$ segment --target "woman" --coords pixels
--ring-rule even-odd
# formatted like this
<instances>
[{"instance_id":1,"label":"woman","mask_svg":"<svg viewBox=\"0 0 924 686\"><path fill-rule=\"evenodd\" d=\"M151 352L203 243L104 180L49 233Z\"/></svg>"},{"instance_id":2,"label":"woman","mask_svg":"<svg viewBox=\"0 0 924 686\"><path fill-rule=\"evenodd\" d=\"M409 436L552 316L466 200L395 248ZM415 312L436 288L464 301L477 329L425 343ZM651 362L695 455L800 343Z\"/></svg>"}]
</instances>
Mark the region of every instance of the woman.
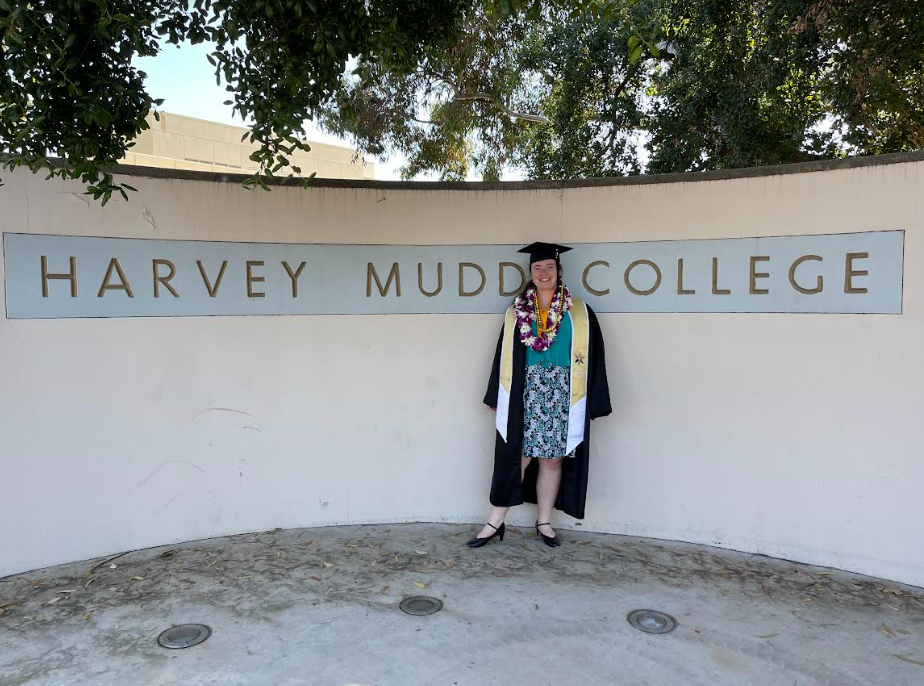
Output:
<instances>
[{"instance_id":1,"label":"woman","mask_svg":"<svg viewBox=\"0 0 924 686\"><path fill-rule=\"evenodd\" d=\"M559 255L571 248L539 242L519 250L530 254L530 280L506 313L484 403L496 411L496 441L494 470L490 496L492 507L487 524L467 544L472 547L481 547L496 536L503 540L505 530L504 519L509 508L527 501L538 504L537 532L548 547L560 546L560 540L549 523L553 507L579 519L583 518L588 474L590 420L612 413L605 368L603 340L595 314L584 302L572 297L562 278Z\"/></svg>"}]
</instances>

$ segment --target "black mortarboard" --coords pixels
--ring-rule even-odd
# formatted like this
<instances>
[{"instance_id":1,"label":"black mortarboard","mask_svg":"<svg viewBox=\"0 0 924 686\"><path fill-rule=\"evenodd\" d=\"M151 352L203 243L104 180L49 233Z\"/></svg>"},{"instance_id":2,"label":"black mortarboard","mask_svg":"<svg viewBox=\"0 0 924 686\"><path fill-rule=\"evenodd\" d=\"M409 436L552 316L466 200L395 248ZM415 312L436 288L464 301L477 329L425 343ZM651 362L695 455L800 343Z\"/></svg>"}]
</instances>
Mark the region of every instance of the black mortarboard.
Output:
<instances>
[{"instance_id":1,"label":"black mortarboard","mask_svg":"<svg viewBox=\"0 0 924 686\"><path fill-rule=\"evenodd\" d=\"M535 242L517 251L521 253L528 253L530 256L530 264L540 261L550 259L558 259L561 254L571 250L570 247L560 245L541 242Z\"/></svg>"}]
</instances>

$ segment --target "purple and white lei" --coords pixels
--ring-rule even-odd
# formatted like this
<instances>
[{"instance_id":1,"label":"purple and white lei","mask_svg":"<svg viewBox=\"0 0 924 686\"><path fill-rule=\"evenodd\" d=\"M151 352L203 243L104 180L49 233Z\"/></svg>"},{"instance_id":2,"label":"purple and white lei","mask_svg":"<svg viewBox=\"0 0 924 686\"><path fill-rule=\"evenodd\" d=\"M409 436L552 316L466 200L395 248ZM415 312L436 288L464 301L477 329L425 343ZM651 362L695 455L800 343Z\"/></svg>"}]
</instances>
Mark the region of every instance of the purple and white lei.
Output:
<instances>
[{"instance_id":1,"label":"purple and white lei","mask_svg":"<svg viewBox=\"0 0 924 686\"><path fill-rule=\"evenodd\" d=\"M520 342L537 352L545 351L551 346L560 329L560 325L562 320L572 304L572 297L569 289L564 285L556 290L551 302L547 316L547 330L542 334L537 335L533 333L533 323L536 319L536 289L530 289L524 294L517 297L514 302L517 330ZM562 304L562 294L565 300Z\"/></svg>"}]
</instances>

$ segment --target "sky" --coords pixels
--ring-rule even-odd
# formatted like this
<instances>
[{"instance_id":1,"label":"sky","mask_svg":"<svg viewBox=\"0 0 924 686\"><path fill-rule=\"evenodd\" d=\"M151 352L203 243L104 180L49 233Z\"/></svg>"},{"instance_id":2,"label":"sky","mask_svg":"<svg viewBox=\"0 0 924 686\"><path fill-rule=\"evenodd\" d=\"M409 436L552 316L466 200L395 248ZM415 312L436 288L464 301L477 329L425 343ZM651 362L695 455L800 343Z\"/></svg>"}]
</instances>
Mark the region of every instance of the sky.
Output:
<instances>
[{"instance_id":1,"label":"sky","mask_svg":"<svg viewBox=\"0 0 924 686\"><path fill-rule=\"evenodd\" d=\"M206 57L211 50L211 44L203 43L198 45L184 44L178 47L166 43L158 56L136 58L134 64L147 74L144 86L153 99L164 99L161 109L167 112L233 125L244 126L242 119L233 111L231 106L222 104L231 96L223 87L216 84L214 69L208 62ZM405 161L404 155L395 154L384 162L373 158L375 179L400 180L399 169ZM305 130L310 141L353 147L349 141L321 131L310 122L306 122ZM518 173L508 173L503 176L510 179L521 178ZM432 175L419 175L418 179L427 180L437 178Z\"/></svg>"}]
</instances>

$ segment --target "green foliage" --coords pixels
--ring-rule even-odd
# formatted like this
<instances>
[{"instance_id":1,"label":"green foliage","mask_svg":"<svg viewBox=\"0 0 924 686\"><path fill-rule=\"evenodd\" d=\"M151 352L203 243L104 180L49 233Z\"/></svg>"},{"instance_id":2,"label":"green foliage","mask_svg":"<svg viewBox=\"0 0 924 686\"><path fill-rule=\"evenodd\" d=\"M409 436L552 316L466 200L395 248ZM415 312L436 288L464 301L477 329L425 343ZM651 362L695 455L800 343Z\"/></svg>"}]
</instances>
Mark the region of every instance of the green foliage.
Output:
<instances>
[{"instance_id":1,"label":"green foliage","mask_svg":"<svg viewBox=\"0 0 924 686\"><path fill-rule=\"evenodd\" d=\"M650 9L646 2L609 14L605 20L586 15L560 16L544 27L534 26L530 40L524 43L518 57L522 68L542 77L536 80L536 106L549 120L548 125L524 127L515 161L531 178L569 178L615 176L641 172L637 144L629 135L643 125L643 99L646 71L636 55L647 48L636 28L644 24Z\"/></svg>"},{"instance_id":2,"label":"green foliage","mask_svg":"<svg viewBox=\"0 0 924 686\"><path fill-rule=\"evenodd\" d=\"M261 146L252 154L261 171L246 182L268 187L262 179L287 167L291 153L309 148L301 133L305 119L314 119L333 132L352 137L362 152L379 157L395 150L407 155L406 178L429 171L448 179L462 179L473 173L495 180L504 168L517 167L533 178L563 178L723 168L789 162L851 154L881 153L924 148L924 11L919 0L491 0L35 0L0 0L0 145L5 167L51 168L50 175L81 179L102 202L131 188L113 182L114 166L146 124L145 115L160 103L144 91L144 74L131 66L134 56L155 56L164 44L211 42L216 46L209 59L236 112L253 123L251 138ZM349 59L357 59L357 69L343 77Z\"/></svg>"},{"instance_id":3,"label":"green foliage","mask_svg":"<svg viewBox=\"0 0 924 686\"><path fill-rule=\"evenodd\" d=\"M28 3L0 0L0 33L4 67L0 72L0 143L5 167L51 168L51 175L84 180L90 193L106 202L114 191L125 195L126 186L114 183L112 171L138 133L146 127L145 115L160 102L144 92L144 74L131 66L132 57L157 55L162 43L214 41L216 48L209 59L230 95L229 101L242 117L254 119L252 138L262 146L253 154L263 175L271 176L289 163L286 155L309 148L300 135L304 121L334 93L349 57L360 54L365 62L398 72L414 69L429 41L444 42L458 27L465 3L460 0L185 0L33 0ZM256 176L248 181L267 186Z\"/></svg>"},{"instance_id":4,"label":"green foliage","mask_svg":"<svg viewBox=\"0 0 924 686\"><path fill-rule=\"evenodd\" d=\"M142 74L131 66L132 56L156 54L157 44L154 22L164 11L181 11L182 2L146 3L69 0L20 2L0 0L0 34L2 38L3 68L0 72L0 148L10 155L4 163L10 169L23 164L35 170L48 165L50 156L59 155L62 163L51 167L50 176L78 177L88 184L88 192L105 202L115 190L125 195L123 187L113 183L111 171L116 161L124 155L125 141L134 138L144 127L144 117L157 102L144 92Z\"/></svg>"},{"instance_id":5,"label":"green foliage","mask_svg":"<svg viewBox=\"0 0 924 686\"><path fill-rule=\"evenodd\" d=\"M402 172L408 178L426 170L454 180L473 172L491 180L504 167L517 167L533 178L560 178L711 169L794 162L854 154L872 154L924 148L924 11L919 0L762 0L626 0L622 2L541 2L511 0L474 8L463 17L463 30L428 55L417 71L396 73L383 64L353 75L318 116L329 130L353 137L362 151L375 156L396 149L409 158Z\"/></svg>"},{"instance_id":6,"label":"green foliage","mask_svg":"<svg viewBox=\"0 0 924 686\"><path fill-rule=\"evenodd\" d=\"M793 35L815 32L822 47L821 59L826 67L822 74L820 92L834 118L833 127L842 131L845 144L860 152L872 154L924 148L924 4L919 0L890 0L886 2L871 0L820 0L809 4L790 30Z\"/></svg>"},{"instance_id":7,"label":"green foliage","mask_svg":"<svg viewBox=\"0 0 924 686\"><path fill-rule=\"evenodd\" d=\"M818 61L818 35L812 30L794 36L788 33L797 16L789 2L754 3L744 0L673 0L662 4L662 40L668 47L670 58L652 65L652 108L650 114L650 171L659 172L740 167L803 161L818 156L830 156L837 153L832 133L815 130L828 113L819 92L821 66Z\"/></svg>"},{"instance_id":8,"label":"green foliage","mask_svg":"<svg viewBox=\"0 0 924 686\"><path fill-rule=\"evenodd\" d=\"M388 150L398 150L409 156L409 164L401 171L405 177L412 177L422 172L437 171L443 179L462 180L472 166L487 179L497 178L503 165L507 163L519 131L513 100L521 85L519 71L507 68L514 58L513 51L524 38L528 20L518 14L500 18L495 12L477 6L463 13L463 31L430 44L414 70L394 70L389 64L362 59L353 74L343 80L334 98L318 110L318 121L335 134L353 134L361 151L382 156Z\"/></svg>"}]
</instances>

